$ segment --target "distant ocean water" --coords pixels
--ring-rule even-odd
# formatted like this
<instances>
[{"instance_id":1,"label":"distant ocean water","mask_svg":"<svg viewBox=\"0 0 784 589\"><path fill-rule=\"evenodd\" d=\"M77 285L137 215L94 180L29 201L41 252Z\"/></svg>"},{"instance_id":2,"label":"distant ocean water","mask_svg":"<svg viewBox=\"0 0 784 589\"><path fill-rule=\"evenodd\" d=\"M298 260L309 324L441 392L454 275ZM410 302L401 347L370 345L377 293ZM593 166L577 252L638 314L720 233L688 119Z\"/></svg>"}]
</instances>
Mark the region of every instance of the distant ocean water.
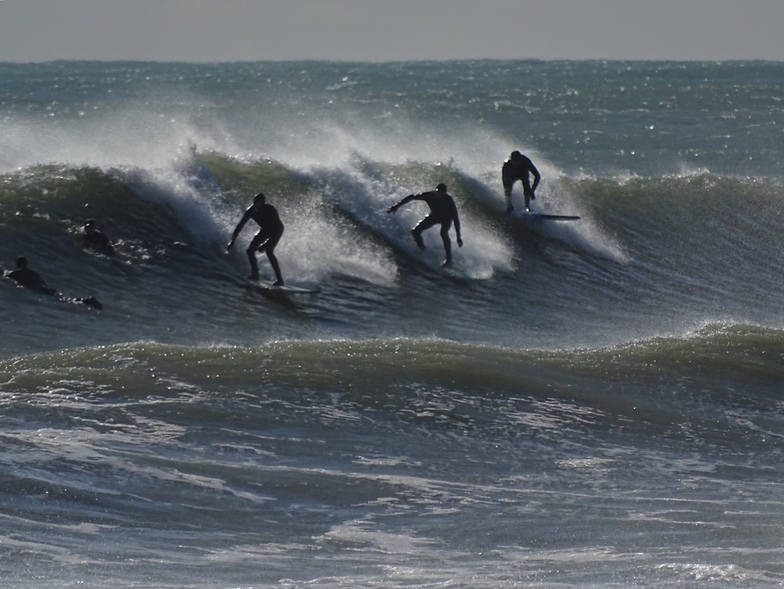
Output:
<instances>
[{"instance_id":1,"label":"distant ocean water","mask_svg":"<svg viewBox=\"0 0 784 589\"><path fill-rule=\"evenodd\" d=\"M8 588L517 587L781 587L784 583L784 455L784 306L781 274L784 246L784 63L554 62L467 61L366 64L313 62L216 64L63 62L0 65L0 264L9 269L19 254L66 296L97 296L105 310L60 303L2 280L3 336L0 340L0 581ZM224 251L232 230L257 191L264 191L287 226L277 252L287 282L318 288L317 294L289 294L249 286L244 250L255 229L247 226L232 254ZM437 229L426 233L427 250L418 251L409 232L426 211L415 203L390 216L385 210L407 194L428 190L445 181L460 210L465 246L454 250L456 273L443 273ZM529 221L505 215L499 168L514 148L530 155L544 177L533 206L541 212L580 215L578 222ZM116 246L112 255L84 248L80 236L85 219L94 217ZM266 259L259 257L264 278L273 278Z\"/></svg>"}]
</instances>

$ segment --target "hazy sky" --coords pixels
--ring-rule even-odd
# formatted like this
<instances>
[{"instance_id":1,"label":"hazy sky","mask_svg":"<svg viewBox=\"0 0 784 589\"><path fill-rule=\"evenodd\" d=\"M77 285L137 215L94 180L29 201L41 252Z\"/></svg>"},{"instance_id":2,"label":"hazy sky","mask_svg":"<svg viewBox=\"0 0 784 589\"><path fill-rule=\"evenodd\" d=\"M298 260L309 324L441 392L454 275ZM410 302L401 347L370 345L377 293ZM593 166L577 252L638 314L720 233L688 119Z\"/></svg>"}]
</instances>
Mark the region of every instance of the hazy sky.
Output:
<instances>
[{"instance_id":1,"label":"hazy sky","mask_svg":"<svg viewBox=\"0 0 784 589\"><path fill-rule=\"evenodd\" d=\"M371 61L434 60L475 58L523 59L643 59L710 60L747 59L784 60L784 0L0 0L0 61L24 62L63 59L117 60L209 61L318 59Z\"/></svg>"}]
</instances>

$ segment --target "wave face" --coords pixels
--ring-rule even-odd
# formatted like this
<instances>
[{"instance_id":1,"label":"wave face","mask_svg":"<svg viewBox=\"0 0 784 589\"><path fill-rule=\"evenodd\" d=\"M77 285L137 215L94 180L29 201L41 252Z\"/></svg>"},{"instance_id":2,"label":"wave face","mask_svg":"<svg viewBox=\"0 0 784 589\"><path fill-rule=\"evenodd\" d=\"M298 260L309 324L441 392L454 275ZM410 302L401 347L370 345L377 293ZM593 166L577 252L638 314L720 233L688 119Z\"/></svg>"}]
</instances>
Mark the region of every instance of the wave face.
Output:
<instances>
[{"instance_id":1,"label":"wave face","mask_svg":"<svg viewBox=\"0 0 784 589\"><path fill-rule=\"evenodd\" d=\"M66 297L97 296L103 312L3 284L4 331L0 344L4 507L0 536L8 555L2 572L16 588L76 584L90 587L449 586L664 586L779 587L784 580L779 536L784 418L779 392L784 372L784 307L781 283L784 65L776 63L486 62L380 64L294 63L201 64L98 63L0 64L0 263L9 269L20 254ZM286 225L277 253L286 282L318 290L310 294L285 293L247 283L249 226L231 254L224 249L234 227L257 191L265 192ZM416 202L390 216L389 205L445 182L459 207L465 245L454 249L455 270L442 271L443 249L436 229L425 233L426 250L418 250L409 231L427 212ZM533 207L543 212L581 216L578 221L535 221L505 214L499 166L514 148L530 155L544 176ZM81 232L89 217L114 241L113 254L85 247ZM259 256L263 278L273 279L267 260Z\"/></svg>"}]
</instances>

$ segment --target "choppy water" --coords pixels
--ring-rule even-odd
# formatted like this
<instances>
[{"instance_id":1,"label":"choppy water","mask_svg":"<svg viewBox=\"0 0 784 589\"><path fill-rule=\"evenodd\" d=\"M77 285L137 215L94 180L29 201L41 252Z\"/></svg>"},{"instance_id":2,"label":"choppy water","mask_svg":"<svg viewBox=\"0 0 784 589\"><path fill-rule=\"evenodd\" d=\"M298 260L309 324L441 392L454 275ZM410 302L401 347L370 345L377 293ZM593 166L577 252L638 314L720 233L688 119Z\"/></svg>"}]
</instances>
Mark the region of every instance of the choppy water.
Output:
<instances>
[{"instance_id":1,"label":"choppy water","mask_svg":"<svg viewBox=\"0 0 784 589\"><path fill-rule=\"evenodd\" d=\"M0 577L6 587L704 587L778 587L784 583L781 474L784 422L784 304L782 300L782 63L459 62L382 64L278 63L209 65L64 62L0 66L0 262L8 268L20 253L66 296L98 296L104 311L62 303L3 282L0 363L1 484ZM287 282L319 288L317 294L295 296L246 285L248 227L231 255L224 247L242 211L260 189L277 208L287 228L277 252ZM432 189L439 181L447 184L460 209L465 246L455 250L456 273L443 273L438 235L432 229L422 254L408 232L426 212L415 203L390 216L385 209L407 194ZM513 148L530 154L544 176L534 204L541 211L580 215L579 222L531 222L505 216L499 167ZM80 234L85 218L94 218L116 244L113 256L83 248Z\"/></svg>"}]
</instances>

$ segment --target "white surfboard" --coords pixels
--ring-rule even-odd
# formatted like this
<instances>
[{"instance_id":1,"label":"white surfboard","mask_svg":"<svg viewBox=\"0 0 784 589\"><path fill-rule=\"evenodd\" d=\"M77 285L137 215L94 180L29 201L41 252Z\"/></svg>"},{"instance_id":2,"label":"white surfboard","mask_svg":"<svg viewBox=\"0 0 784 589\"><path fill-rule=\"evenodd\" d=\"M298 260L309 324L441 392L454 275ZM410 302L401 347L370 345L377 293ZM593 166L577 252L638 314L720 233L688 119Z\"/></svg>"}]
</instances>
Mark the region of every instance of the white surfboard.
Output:
<instances>
[{"instance_id":1,"label":"white surfboard","mask_svg":"<svg viewBox=\"0 0 784 589\"><path fill-rule=\"evenodd\" d=\"M263 279L255 280L248 279L247 283L262 289L284 293L299 294L314 294L321 290L317 287L309 287L292 284L276 285L272 282Z\"/></svg>"}]
</instances>

